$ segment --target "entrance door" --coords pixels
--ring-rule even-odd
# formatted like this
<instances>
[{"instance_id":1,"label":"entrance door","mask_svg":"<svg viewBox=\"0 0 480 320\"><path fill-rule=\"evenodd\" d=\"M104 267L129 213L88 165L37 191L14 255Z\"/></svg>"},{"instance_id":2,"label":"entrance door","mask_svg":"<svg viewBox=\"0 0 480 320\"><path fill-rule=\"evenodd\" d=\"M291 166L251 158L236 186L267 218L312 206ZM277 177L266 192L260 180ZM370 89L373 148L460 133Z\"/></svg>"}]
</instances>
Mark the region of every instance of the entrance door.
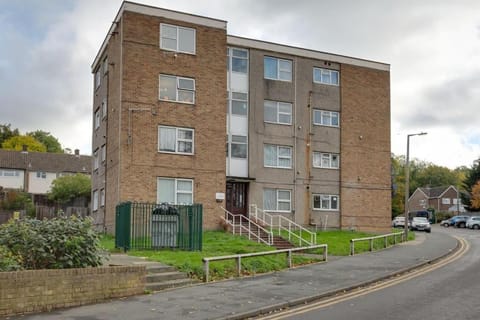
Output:
<instances>
[{"instance_id":1,"label":"entrance door","mask_svg":"<svg viewBox=\"0 0 480 320\"><path fill-rule=\"evenodd\" d=\"M227 182L226 187L226 209L233 214L240 214L247 215L248 199L248 183L242 182Z\"/></svg>"}]
</instances>

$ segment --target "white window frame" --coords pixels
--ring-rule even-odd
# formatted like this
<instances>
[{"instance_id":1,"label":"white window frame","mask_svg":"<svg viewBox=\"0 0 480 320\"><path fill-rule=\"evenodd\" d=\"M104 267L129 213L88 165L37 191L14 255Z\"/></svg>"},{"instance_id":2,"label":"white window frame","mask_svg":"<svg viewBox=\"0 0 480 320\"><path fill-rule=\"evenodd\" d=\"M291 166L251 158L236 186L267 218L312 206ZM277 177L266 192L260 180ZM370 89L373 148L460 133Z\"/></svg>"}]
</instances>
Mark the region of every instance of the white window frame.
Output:
<instances>
[{"instance_id":1,"label":"white window frame","mask_svg":"<svg viewBox=\"0 0 480 320\"><path fill-rule=\"evenodd\" d=\"M106 117L107 116L108 108L107 102L107 98L104 98L102 101L101 109L102 111L102 119Z\"/></svg>"},{"instance_id":2,"label":"white window frame","mask_svg":"<svg viewBox=\"0 0 480 320\"><path fill-rule=\"evenodd\" d=\"M175 102L189 104L195 104L196 88L195 79L191 78L183 77L172 75L164 74L160 74L159 77L159 100L164 101ZM161 82L161 77L175 78L176 82L176 95L175 100L173 100L162 98L161 89L162 91ZM189 101L179 100L179 93L183 91L185 92L189 92L193 93L192 100L193 101ZM192 81L193 83L193 89L183 88L180 87L180 82L181 80L185 80Z\"/></svg>"},{"instance_id":3,"label":"white window frame","mask_svg":"<svg viewBox=\"0 0 480 320\"><path fill-rule=\"evenodd\" d=\"M292 210L292 190L285 189L265 188L264 187L263 197L265 197L265 191L268 190L274 190L275 192L275 199L276 209L269 209L263 208L267 212L291 212ZM288 192L289 194L289 198L288 200L284 199L279 199L279 193L281 192ZM279 208L279 204L282 203L288 203L289 205L289 210L280 210Z\"/></svg>"},{"instance_id":4,"label":"white window frame","mask_svg":"<svg viewBox=\"0 0 480 320\"><path fill-rule=\"evenodd\" d=\"M46 179L46 172L41 171L37 171L36 173L36 177L40 179Z\"/></svg>"},{"instance_id":5,"label":"white window frame","mask_svg":"<svg viewBox=\"0 0 480 320\"><path fill-rule=\"evenodd\" d=\"M450 198L442 198L442 204L446 205L450 205L451 203Z\"/></svg>"},{"instance_id":6,"label":"white window frame","mask_svg":"<svg viewBox=\"0 0 480 320\"><path fill-rule=\"evenodd\" d=\"M313 69L313 82L319 84L324 84L336 86L339 86L340 81L339 76L340 78L340 74L338 70L327 69L315 67ZM336 74L337 76L337 82L335 83L332 82L332 74ZM327 76L327 73L330 80L331 81L324 81L323 79L323 75ZM318 72L320 77L320 81L316 81L316 75L315 77L316 72Z\"/></svg>"},{"instance_id":7,"label":"white window frame","mask_svg":"<svg viewBox=\"0 0 480 320\"><path fill-rule=\"evenodd\" d=\"M93 155L94 161L94 170L98 170L99 168L99 150L98 148L94 151Z\"/></svg>"},{"instance_id":8,"label":"white window frame","mask_svg":"<svg viewBox=\"0 0 480 320\"><path fill-rule=\"evenodd\" d=\"M232 134L228 136L227 155L228 156L230 156L230 158L239 159L248 159L248 136L242 135L234 135ZM233 144L240 145L245 145L246 147L245 153L245 157L239 157L233 156L232 151L232 145L235 145ZM243 138L246 140L244 141L235 141L234 137Z\"/></svg>"},{"instance_id":9,"label":"white window frame","mask_svg":"<svg viewBox=\"0 0 480 320\"><path fill-rule=\"evenodd\" d=\"M335 169L339 169L340 163L340 155L336 153L329 153L313 151L313 167L318 168ZM335 156L337 165L335 166L333 160ZM324 165L324 160L328 161L328 165Z\"/></svg>"},{"instance_id":10,"label":"white window frame","mask_svg":"<svg viewBox=\"0 0 480 320\"><path fill-rule=\"evenodd\" d=\"M104 207L105 205L105 190L103 187L100 191L100 207Z\"/></svg>"},{"instance_id":11,"label":"white window frame","mask_svg":"<svg viewBox=\"0 0 480 320\"><path fill-rule=\"evenodd\" d=\"M167 180L174 181L174 202L170 204L175 204L175 205L179 204L178 201L178 195L181 194L187 194L191 195L191 200L192 198L191 204L195 203L194 202L194 180L192 179L180 178L158 177L157 178L157 203L160 203L161 201L159 198L159 186L160 180ZM190 192L189 190L188 192L184 190L178 190L178 183L179 181L188 182L190 182L192 187Z\"/></svg>"},{"instance_id":12,"label":"white window frame","mask_svg":"<svg viewBox=\"0 0 480 320\"><path fill-rule=\"evenodd\" d=\"M312 194L312 206L313 210L328 211L339 211L340 203L340 198L338 195L324 194L318 194L314 193L316 194ZM320 197L319 201L320 205L320 207L319 208L315 207L315 197ZM333 198L336 198L337 207L336 208L332 208L332 202ZM322 204L324 200L328 201L328 208L324 208L323 209Z\"/></svg>"},{"instance_id":13,"label":"white window frame","mask_svg":"<svg viewBox=\"0 0 480 320\"><path fill-rule=\"evenodd\" d=\"M315 125L333 127L340 127L340 113L335 111L330 111L318 109L313 109L313 124ZM327 117L327 114L330 119L330 123L328 124L324 124L323 121L324 117ZM316 118L315 113L317 113L320 112L320 123L316 122ZM336 116L338 124L332 124L332 120L333 116Z\"/></svg>"},{"instance_id":14,"label":"white window frame","mask_svg":"<svg viewBox=\"0 0 480 320\"><path fill-rule=\"evenodd\" d=\"M264 100L264 122L269 123L284 125L291 125L292 123L292 116L293 104L288 102L275 101L269 100ZM275 111L276 115L276 121L271 121L265 120L265 111L268 103L274 104ZM290 122L281 122L280 120L280 116L283 115L288 115L289 117ZM280 106L282 105L290 107L290 111L289 113L280 111Z\"/></svg>"},{"instance_id":15,"label":"white window frame","mask_svg":"<svg viewBox=\"0 0 480 320\"><path fill-rule=\"evenodd\" d=\"M292 167L292 162L293 148L290 146L281 145L269 144L264 144L264 167L270 168L291 169ZM268 146L272 146L276 147L276 164L275 166L269 165L266 164L266 155L265 148ZM280 149L283 148L290 149L290 155L289 157L280 155ZM290 166L280 166L279 164L281 159L289 159L290 163Z\"/></svg>"},{"instance_id":16,"label":"white window frame","mask_svg":"<svg viewBox=\"0 0 480 320\"><path fill-rule=\"evenodd\" d=\"M100 116L100 108L97 108L96 112L95 110L94 119L94 127L96 131L100 126L101 119Z\"/></svg>"},{"instance_id":17,"label":"white window frame","mask_svg":"<svg viewBox=\"0 0 480 320\"><path fill-rule=\"evenodd\" d=\"M92 211L97 211L98 209L99 201L99 197L98 190L93 190L93 196Z\"/></svg>"},{"instance_id":18,"label":"white window frame","mask_svg":"<svg viewBox=\"0 0 480 320\"><path fill-rule=\"evenodd\" d=\"M234 73L244 74L248 74L249 72L249 62L248 64L249 58L249 51L246 49L230 47L228 48L227 49L227 70ZM233 61L234 59L243 60L247 61L246 62L246 70L245 72L233 70ZM235 55L233 51L245 52L246 56Z\"/></svg>"},{"instance_id":19,"label":"white window frame","mask_svg":"<svg viewBox=\"0 0 480 320\"><path fill-rule=\"evenodd\" d=\"M19 177L19 175L20 175L18 170L8 169L2 169L4 170L0 170L0 176L9 177Z\"/></svg>"},{"instance_id":20,"label":"white window frame","mask_svg":"<svg viewBox=\"0 0 480 320\"><path fill-rule=\"evenodd\" d=\"M240 117L244 117L244 118L248 117L248 93L242 92L230 92L229 90L228 95L228 113L235 116ZM238 101L242 103L245 103L246 107L246 114L243 114L233 113L233 106L235 101Z\"/></svg>"},{"instance_id":21,"label":"white window frame","mask_svg":"<svg viewBox=\"0 0 480 320\"><path fill-rule=\"evenodd\" d=\"M188 155L192 155L194 154L195 146L194 142L195 138L195 130L191 128L190 128L167 126L160 125L159 127L158 125L158 152L161 153L179 154ZM161 150L160 147L161 138L160 133L162 128L169 129L175 129L175 151L171 151ZM179 150L178 143L180 142L190 142L192 146L192 152L181 152L177 150ZM179 138L179 132L180 130L193 132L192 133L192 137L191 141L190 139Z\"/></svg>"},{"instance_id":22,"label":"white window frame","mask_svg":"<svg viewBox=\"0 0 480 320\"><path fill-rule=\"evenodd\" d=\"M164 50L182 53L195 55L196 53L196 29L174 25L169 24L161 23L159 28L160 32L160 48ZM180 35L180 30L186 30L193 31L193 50L192 52L188 51L184 51L180 50L180 44L179 46L181 40ZM177 29L176 30L176 38L170 38L162 36L162 27L165 26ZM162 40L163 38L173 40L177 41L176 42L176 49L164 47L162 44Z\"/></svg>"},{"instance_id":23,"label":"white window frame","mask_svg":"<svg viewBox=\"0 0 480 320\"><path fill-rule=\"evenodd\" d=\"M264 77L265 79L281 81L290 82L292 82L293 72L293 65L292 60L284 59L279 58L270 56L264 56ZM277 68L276 67L277 71L276 77L268 77L265 72L265 59L272 59L276 60ZM283 69L280 68L281 63L279 62L288 62L290 66L289 70ZM285 79L281 78L281 72L288 72L290 75L289 79Z\"/></svg>"},{"instance_id":24,"label":"white window frame","mask_svg":"<svg viewBox=\"0 0 480 320\"><path fill-rule=\"evenodd\" d=\"M100 68L101 70L100 66L96 71L94 77L95 86L95 90L96 90L100 87L101 83L101 73Z\"/></svg>"}]
</instances>

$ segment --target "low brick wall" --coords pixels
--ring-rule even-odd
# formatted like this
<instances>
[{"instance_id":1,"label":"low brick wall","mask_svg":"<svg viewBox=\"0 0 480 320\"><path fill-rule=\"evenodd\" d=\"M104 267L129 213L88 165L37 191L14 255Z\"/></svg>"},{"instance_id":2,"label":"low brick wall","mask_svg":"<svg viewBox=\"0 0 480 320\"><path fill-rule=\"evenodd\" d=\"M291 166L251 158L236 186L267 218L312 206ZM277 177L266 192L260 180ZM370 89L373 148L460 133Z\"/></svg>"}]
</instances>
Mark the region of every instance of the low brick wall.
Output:
<instances>
[{"instance_id":1,"label":"low brick wall","mask_svg":"<svg viewBox=\"0 0 480 320\"><path fill-rule=\"evenodd\" d=\"M116 266L110 267L45 270L34 270L11 272L0 272L0 316L11 315L21 313L27 313L47 311L57 308L76 306L103 301L107 299L129 296L144 293L146 272L145 266Z\"/></svg>"}]
</instances>

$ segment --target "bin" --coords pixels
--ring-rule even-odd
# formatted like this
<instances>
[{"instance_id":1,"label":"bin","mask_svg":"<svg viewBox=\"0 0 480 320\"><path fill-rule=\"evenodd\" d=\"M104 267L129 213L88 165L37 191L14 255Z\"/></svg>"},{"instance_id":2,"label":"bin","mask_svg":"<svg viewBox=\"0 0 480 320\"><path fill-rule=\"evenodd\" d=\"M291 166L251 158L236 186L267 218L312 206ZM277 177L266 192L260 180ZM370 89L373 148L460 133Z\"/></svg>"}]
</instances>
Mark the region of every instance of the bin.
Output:
<instances>
[{"instance_id":1,"label":"bin","mask_svg":"<svg viewBox=\"0 0 480 320\"><path fill-rule=\"evenodd\" d=\"M169 248L177 247L177 239L179 228L179 217L178 210L174 207L170 205L166 204L161 204L159 207L155 208L152 212L151 224L152 248L156 248L171 247Z\"/></svg>"}]
</instances>

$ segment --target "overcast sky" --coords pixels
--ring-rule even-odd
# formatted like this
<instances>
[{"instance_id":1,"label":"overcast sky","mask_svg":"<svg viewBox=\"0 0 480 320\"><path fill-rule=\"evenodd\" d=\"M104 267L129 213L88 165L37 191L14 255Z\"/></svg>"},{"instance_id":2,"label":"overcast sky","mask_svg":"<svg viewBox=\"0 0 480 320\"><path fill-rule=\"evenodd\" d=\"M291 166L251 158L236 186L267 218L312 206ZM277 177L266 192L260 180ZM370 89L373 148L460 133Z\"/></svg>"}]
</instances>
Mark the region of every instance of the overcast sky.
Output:
<instances>
[{"instance_id":1,"label":"overcast sky","mask_svg":"<svg viewBox=\"0 0 480 320\"><path fill-rule=\"evenodd\" d=\"M392 152L399 156L406 153L406 134L426 131L429 135L410 138L410 157L453 168L463 165L470 167L473 161L480 157L480 1L476 0L328 0L137 0L141 3L220 19L228 21L228 34L246 37L383 62L391 64L391 124ZM38 129L50 132L59 139L64 148L80 149L82 154L91 154L92 102L93 77L90 72L90 66L121 4L121 0L0 0L0 124L9 123L23 133Z\"/></svg>"}]
</instances>

